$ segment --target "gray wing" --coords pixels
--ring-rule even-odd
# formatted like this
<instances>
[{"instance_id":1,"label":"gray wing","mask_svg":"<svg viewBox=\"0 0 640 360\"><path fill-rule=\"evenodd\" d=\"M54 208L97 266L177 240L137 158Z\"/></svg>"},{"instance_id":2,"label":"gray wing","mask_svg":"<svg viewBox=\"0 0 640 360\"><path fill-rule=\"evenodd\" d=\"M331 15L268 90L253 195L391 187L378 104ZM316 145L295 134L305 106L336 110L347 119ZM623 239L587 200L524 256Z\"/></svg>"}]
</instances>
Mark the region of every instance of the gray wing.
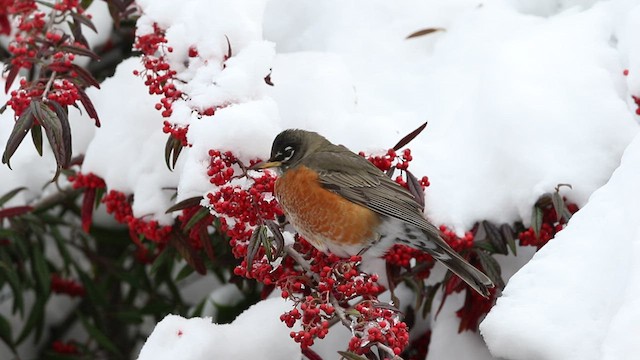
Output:
<instances>
[{"instance_id":1,"label":"gray wing","mask_svg":"<svg viewBox=\"0 0 640 360\"><path fill-rule=\"evenodd\" d=\"M319 181L325 188L338 194L353 202L368 208L379 214L395 218L421 229L431 244L417 239L409 245L431 254L479 293L485 297L490 295L489 289L495 286L491 280L484 274L471 265L451 248L447 244L441 237L439 230L424 217L420 206L409 192L388 177L367 160L343 147L334 145L326 151L316 152L307 159L305 164L319 173Z\"/></svg>"},{"instance_id":2,"label":"gray wing","mask_svg":"<svg viewBox=\"0 0 640 360\"><path fill-rule=\"evenodd\" d=\"M325 188L338 194L353 202L368 208L377 213L395 218L422 229L435 238L440 238L438 229L426 220L419 205L411 194L364 158L350 151L342 146L335 146L329 151L319 151L312 155L305 161L306 165L319 172L319 181Z\"/></svg>"}]
</instances>

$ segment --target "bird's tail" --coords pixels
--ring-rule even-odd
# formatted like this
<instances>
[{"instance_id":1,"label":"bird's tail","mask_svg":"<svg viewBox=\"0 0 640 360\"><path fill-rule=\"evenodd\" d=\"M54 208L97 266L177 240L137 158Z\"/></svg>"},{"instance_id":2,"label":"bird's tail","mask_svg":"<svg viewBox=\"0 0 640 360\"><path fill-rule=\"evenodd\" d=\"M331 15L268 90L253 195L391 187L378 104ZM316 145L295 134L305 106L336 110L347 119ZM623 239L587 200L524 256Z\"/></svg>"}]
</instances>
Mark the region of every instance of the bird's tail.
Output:
<instances>
[{"instance_id":1,"label":"bird's tail","mask_svg":"<svg viewBox=\"0 0 640 360\"><path fill-rule=\"evenodd\" d=\"M466 260L451 248L441 237L434 226L434 229L424 230L422 231L427 238L421 236L416 239L412 239L408 245L420 250L428 253L467 283L473 289L486 298L490 295L489 290L495 286L490 278L467 262Z\"/></svg>"}]
</instances>

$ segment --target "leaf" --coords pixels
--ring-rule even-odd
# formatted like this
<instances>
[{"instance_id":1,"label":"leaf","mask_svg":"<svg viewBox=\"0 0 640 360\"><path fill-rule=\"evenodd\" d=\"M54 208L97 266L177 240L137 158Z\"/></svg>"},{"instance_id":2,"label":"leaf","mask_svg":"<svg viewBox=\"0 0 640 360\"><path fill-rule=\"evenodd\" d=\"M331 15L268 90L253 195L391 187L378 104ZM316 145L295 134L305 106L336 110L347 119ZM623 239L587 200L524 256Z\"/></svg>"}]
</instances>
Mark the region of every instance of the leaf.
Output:
<instances>
[{"instance_id":1,"label":"leaf","mask_svg":"<svg viewBox=\"0 0 640 360\"><path fill-rule=\"evenodd\" d=\"M269 229L273 235L276 246L275 253L275 257L276 257L280 256L283 252L285 244L285 241L283 236L278 225L273 221L269 220L265 220L265 224Z\"/></svg>"},{"instance_id":2,"label":"leaf","mask_svg":"<svg viewBox=\"0 0 640 360\"><path fill-rule=\"evenodd\" d=\"M98 32L95 26L91 20L87 17L77 12L72 11L68 13L73 17L73 19L76 21L86 26L92 30L96 33Z\"/></svg>"},{"instance_id":3,"label":"leaf","mask_svg":"<svg viewBox=\"0 0 640 360\"><path fill-rule=\"evenodd\" d=\"M402 138L393 148L396 151L407 145L409 143L425 129L428 123L429 122L426 122L420 126L416 129L407 135Z\"/></svg>"},{"instance_id":4,"label":"leaf","mask_svg":"<svg viewBox=\"0 0 640 360\"><path fill-rule=\"evenodd\" d=\"M17 207L12 207L0 210L0 219L18 216L25 214L29 212L33 211L33 207L29 206L15 206Z\"/></svg>"},{"instance_id":5,"label":"leaf","mask_svg":"<svg viewBox=\"0 0 640 360\"><path fill-rule=\"evenodd\" d=\"M95 88L100 89L100 85L97 80L93 77L94 76L82 67L75 64L71 65L73 71L77 73L79 78L85 83L90 86L97 87Z\"/></svg>"},{"instance_id":6,"label":"leaf","mask_svg":"<svg viewBox=\"0 0 640 360\"><path fill-rule=\"evenodd\" d=\"M195 196L197 197L193 197L185 199L175 204L169 208L164 212L168 214L172 212L186 209L195 206L199 206L201 202L204 198L203 196Z\"/></svg>"},{"instance_id":7,"label":"leaf","mask_svg":"<svg viewBox=\"0 0 640 360\"><path fill-rule=\"evenodd\" d=\"M104 333L95 326L89 322L89 320L79 313L77 313L78 317L89 334L91 338L97 342L101 347L116 355L120 358L122 356L115 345L113 343Z\"/></svg>"},{"instance_id":8,"label":"leaf","mask_svg":"<svg viewBox=\"0 0 640 360\"><path fill-rule=\"evenodd\" d=\"M69 122L68 113L66 109L61 106L58 102L52 101L51 104L53 104L54 110L60 122L62 133L62 138L63 146L66 150L65 167L69 167L71 163L72 153L72 147L71 130Z\"/></svg>"},{"instance_id":9,"label":"leaf","mask_svg":"<svg viewBox=\"0 0 640 360\"><path fill-rule=\"evenodd\" d=\"M8 93L12 85L20 70L19 66L12 65L8 65L8 70L9 68L5 82L5 93Z\"/></svg>"},{"instance_id":10,"label":"leaf","mask_svg":"<svg viewBox=\"0 0 640 360\"><path fill-rule=\"evenodd\" d=\"M22 317L24 310L24 303L23 292L24 294L23 284L20 280L17 274L15 269L8 262L4 261L0 263L0 273L4 279L8 280L9 287L11 288L14 301L13 306L13 312L19 311Z\"/></svg>"},{"instance_id":11,"label":"leaf","mask_svg":"<svg viewBox=\"0 0 640 360\"><path fill-rule=\"evenodd\" d=\"M188 264L185 264L182 268L177 275L175 279L175 282L178 282L184 279L188 276L192 274L193 274L194 270L193 267Z\"/></svg>"},{"instance_id":12,"label":"leaf","mask_svg":"<svg viewBox=\"0 0 640 360\"><path fill-rule=\"evenodd\" d=\"M246 258L247 262L247 267L250 271L253 261L260 247L261 242L259 238L259 234L261 226L254 229L249 241Z\"/></svg>"},{"instance_id":13,"label":"leaf","mask_svg":"<svg viewBox=\"0 0 640 360\"><path fill-rule=\"evenodd\" d=\"M6 147L2 157L2 163L8 165L11 169L10 163L10 159L13 155L24 138L29 130L31 129L34 123L34 115L31 107L28 107L17 120L11 133L7 141Z\"/></svg>"},{"instance_id":14,"label":"leaf","mask_svg":"<svg viewBox=\"0 0 640 360\"><path fill-rule=\"evenodd\" d=\"M559 223L563 217L566 223L568 222L572 216L571 212L568 209L562 197L558 190L552 194L552 198L553 206L557 216L557 220Z\"/></svg>"},{"instance_id":15,"label":"leaf","mask_svg":"<svg viewBox=\"0 0 640 360\"><path fill-rule=\"evenodd\" d=\"M160 253L153 262L150 269L149 273L152 274L157 274L161 267L162 267L167 263L173 260L173 252L166 248L165 249L160 252Z\"/></svg>"},{"instance_id":16,"label":"leaf","mask_svg":"<svg viewBox=\"0 0 640 360\"><path fill-rule=\"evenodd\" d=\"M184 146L180 140L173 137L173 136L169 135L165 147L165 162L169 170L173 171L177 162L179 156Z\"/></svg>"},{"instance_id":17,"label":"leaf","mask_svg":"<svg viewBox=\"0 0 640 360\"><path fill-rule=\"evenodd\" d=\"M18 187L8 192L0 198L0 206L2 206L20 192L24 190L27 190L27 187Z\"/></svg>"},{"instance_id":18,"label":"leaf","mask_svg":"<svg viewBox=\"0 0 640 360\"><path fill-rule=\"evenodd\" d=\"M443 28L427 28L425 29L419 30L407 36L405 39L409 39L413 38L427 35L436 32L445 31L445 29Z\"/></svg>"},{"instance_id":19,"label":"leaf","mask_svg":"<svg viewBox=\"0 0 640 360\"><path fill-rule=\"evenodd\" d=\"M421 209L424 209L425 203L425 198L423 189L419 181L409 170L405 170L409 192L413 195L417 203L419 204Z\"/></svg>"},{"instance_id":20,"label":"leaf","mask_svg":"<svg viewBox=\"0 0 640 360\"><path fill-rule=\"evenodd\" d=\"M438 283L436 284L427 286L426 295L426 301L425 301L422 313L423 320L428 315L431 310L433 302L434 299L438 289L439 289L442 283Z\"/></svg>"},{"instance_id":21,"label":"leaf","mask_svg":"<svg viewBox=\"0 0 640 360\"><path fill-rule=\"evenodd\" d=\"M490 222L485 220L481 223L486 233L487 238L494 248L498 254L508 255L508 249L506 243L502 238L501 233L495 225Z\"/></svg>"},{"instance_id":22,"label":"leaf","mask_svg":"<svg viewBox=\"0 0 640 360\"><path fill-rule=\"evenodd\" d=\"M209 209L205 207L201 207L189 220L185 226L183 231L188 231L197 223L202 220L208 215L210 214Z\"/></svg>"},{"instance_id":23,"label":"leaf","mask_svg":"<svg viewBox=\"0 0 640 360\"><path fill-rule=\"evenodd\" d=\"M49 270L49 267L44 257L42 250L37 246L32 246L32 267L35 278L39 286L40 291L38 295L44 297L48 296L50 292L51 278L51 274Z\"/></svg>"},{"instance_id":24,"label":"leaf","mask_svg":"<svg viewBox=\"0 0 640 360\"><path fill-rule=\"evenodd\" d=\"M43 144L42 131L42 127L39 125L34 125L31 130L32 140L37 151L40 157L41 156L43 155Z\"/></svg>"},{"instance_id":25,"label":"leaf","mask_svg":"<svg viewBox=\"0 0 640 360\"><path fill-rule=\"evenodd\" d=\"M503 289L505 285L501 275L501 269L499 263L493 257L482 250L477 250L476 253L481 265L484 270L485 274L493 281L495 285Z\"/></svg>"},{"instance_id":26,"label":"leaf","mask_svg":"<svg viewBox=\"0 0 640 360\"><path fill-rule=\"evenodd\" d=\"M211 240L210 238L206 227L201 227L198 232L199 239L204 249L207 256L211 261L215 261L216 260L214 251Z\"/></svg>"},{"instance_id":27,"label":"leaf","mask_svg":"<svg viewBox=\"0 0 640 360\"><path fill-rule=\"evenodd\" d=\"M71 149L66 147L66 142L63 138L63 130L61 122L56 113L51 110L47 105L39 101L32 101L30 106L33 110L35 116L44 129L53 152L57 163L56 173L53 179L54 182L59 175L62 168L68 167Z\"/></svg>"},{"instance_id":28,"label":"leaf","mask_svg":"<svg viewBox=\"0 0 640 360\"><path fill-rule=\"evenodd\" d=\"M174 231L173 233L175 236L170 237L170 243L178 252L198 273L202 275L206 274L206 269L203 262L198 256L196 252L191 245L189 239L180 231Z\"/></svg>"},{"instance_id":29,"label":"leaf","mask_svg":"<svg viewBox=\"0 0 640 360\"><path fill-rule=\"evenodd\" d=\"M84 90L77 88L79 97L80 100L90 118L94 119L95 121L95 125L96 127L100 127L100 121L97 113L93 104L88 96Z\"/></svg>"},{"instance_id":30,"label":"leaf","mask_svg":"<svg viewBox=\"0 0 640 360\"><path fill-rule=\"evenodd\" d=\"M538 206L534 206L533 209L531 220L531 226L533 229L536 236L537 237L539 237L540 230L542 225L543 213L542 209Z\"/></svg>"},{"instance_id":31,"label":"leaf","mask_svg":"<svg viewBox=\"0 0 640 360\"><path fill-rule=\"evenodd\" d=\"M265 254L267 258L270 262L275 260L272 253L272 247L271 242L268 236L267 237L266 227L262 226L261 225L259 234L260 242L265 250Z\"/></svg>"},{"instance_id":32,"label":"leaf","mask_svg":"<svg viewBox=\"0 0 640 360\"><path fill-rule=\"evenodd\" d=\"M6 320L4 316L0 315L0 338L11 350L15 352L15 347L13 343L12 335L12 331L11 324Z\"/></svg>"},{"instance_id":33,"label":"leaf","mask_svg":"<svg viewBox=\"0 0 640 360\"><path fill-rule=\"evenodd\" d=\"M28 338L32 333L35 327L35 341L38 342L42 333L42 329L44 320L45 311L45 307L48 297L36 297L36 301L34 303L23 328L18 337L14 343L17 345Z\"/></svg>"},{"instance_id":34,"label":"leaf","mask_svg":"<svg viewBox=\"0 0 640 360\"><path fill-rule=\"evenodd\" d=\"M352 352L338 351L338 354L343 358L347 360L367 360L367 358L361 356L353 353Z\"/></svg>"},{"instance_id":35,"label":"leaf","mask_svg":"<svg viewBox=\"0 0 640 360\"><path fill-rule=\"evenodd\" d=\"M517 255L515 238L513 229L507 224L503 224L500 228L501 233L506 242L510 249L513 254L513 255Z\"/></svg>"},{"instance_id":36,"label":"leaf","mask_svg":"<svg viewBox=\"0 0 640 360\"><path fill-rule=\"evenodd\" d=\"M96 195L96 188L87 188L84 193L82 202L81 215L81 222L82 228L85 232L89 232L92 221L92 217L94 208L94 204Z\"/></svg>"}]
</instances>

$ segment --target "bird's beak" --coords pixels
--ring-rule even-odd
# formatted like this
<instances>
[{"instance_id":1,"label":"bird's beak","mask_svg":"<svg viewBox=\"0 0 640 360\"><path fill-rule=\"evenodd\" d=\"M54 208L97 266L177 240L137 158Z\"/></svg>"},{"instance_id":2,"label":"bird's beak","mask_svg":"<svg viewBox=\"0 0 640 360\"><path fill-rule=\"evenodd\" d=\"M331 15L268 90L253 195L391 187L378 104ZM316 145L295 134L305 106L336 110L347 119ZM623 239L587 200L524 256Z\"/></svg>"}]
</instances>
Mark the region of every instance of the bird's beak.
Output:
<instances>
[{"instance_id":1,"label":"bird's beak","mask_svg":"<svg viewBox=\"0 0 640 360\"><path fill-rule=\"evenodd\" d=\"M261 162L254 165L249 168L249 170L258 170L270 168L279 167L283 164L279 161L272 161L268 160L265 162Z\"/></svg>"}]
</instances>

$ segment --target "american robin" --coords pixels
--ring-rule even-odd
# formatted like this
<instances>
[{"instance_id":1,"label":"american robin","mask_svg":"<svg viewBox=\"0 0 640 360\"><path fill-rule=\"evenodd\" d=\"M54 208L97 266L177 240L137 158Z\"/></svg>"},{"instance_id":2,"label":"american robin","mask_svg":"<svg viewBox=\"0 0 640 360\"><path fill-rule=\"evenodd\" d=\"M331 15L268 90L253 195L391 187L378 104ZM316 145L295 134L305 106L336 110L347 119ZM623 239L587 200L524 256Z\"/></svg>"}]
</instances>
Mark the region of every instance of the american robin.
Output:
<instances>
[{"instance_id":1,"label":"american robin","mask_svg":"<svg viewBox=\"0 0 640 360\"><path fill-rule=\"evenodd\" d=\"M332 253L343 257L358 254L365 250L368 256L381 256L395 244L407 245L430 254L482 295L487 297L494 284L487 276L468 263L443 240L438 229L425 218L421 207L410 193L363 157L352 152L344 146L333 144L317 133L296 129L289 129L280 133L273 142L270 159L254 167L259 169L276 168L279 174L275 187L275 195L289 221L301 235L320 251Z\"/></svg>"}]
</instances>

